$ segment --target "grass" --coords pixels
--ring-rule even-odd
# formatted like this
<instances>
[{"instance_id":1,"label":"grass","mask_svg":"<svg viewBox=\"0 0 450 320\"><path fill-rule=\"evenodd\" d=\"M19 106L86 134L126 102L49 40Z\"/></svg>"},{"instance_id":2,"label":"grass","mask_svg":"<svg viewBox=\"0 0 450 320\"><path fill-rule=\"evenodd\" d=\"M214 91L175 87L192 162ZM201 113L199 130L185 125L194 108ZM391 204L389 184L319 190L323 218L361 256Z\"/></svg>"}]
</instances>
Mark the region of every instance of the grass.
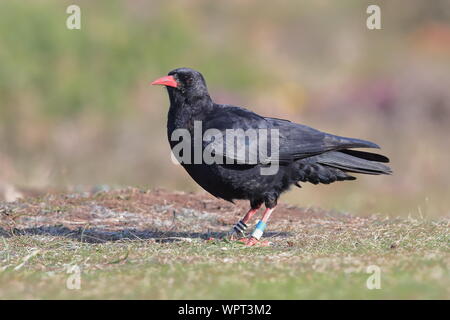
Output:
<instances>
[{"instance_id":1,"label":"grass","mask_svg":"<svg viewBox=\"0 0 450 320\"><path fill-rule=\"evenodd\" d=\"M172 229L152 235L135 231L136 237L124 237L111 241L99 238L88 240L96 229L92 226L75 229L69 234L54 235L44 231L31 231L18 223L12 232L4 230L0 243L0 299L89 299L98 298L115 299L387 299L448 299L450 285L449 268L449 233L447 220L432 221L421 219L390 219L373 216L365 218L327 214L302 216L299 208L282 208L269 225L268 236L273 243L271 247L246 247L237 243L220 240L205 241L206 233L188 236L182 233L204 228L202 224L214 222L214 210L202 211L204 215L211 214L212 218L198 218L198 224L185 217ZM57 214L76 212L86 203L92 203L93 199L100 205L117 206L108 201L117 198L117 194L104 195L68 203L66 208ZM373 264L381 269L381 289L369 290L365 284L371 274L366 269ZM68 272L69 267L76 265L81 269L81 289L69 290L65 284L73 274ZM145 202L147 198L137 198L131 193L120 198L130 210L137 210L137 201ZM182 195L184 203L196 199L201 203L209 203L200 195ZM231 227L226 223L216 223L214 231L223 232ZM300 218L286 217L286 210L290 210ZM124 226L117 225L111 232L120 232ZM35 199L30 204L37 203L46 212L43 203ZM180 201L173 201L176 208ZM147 230L155 230L147 226Z\"/></svg>"}]
</instances>

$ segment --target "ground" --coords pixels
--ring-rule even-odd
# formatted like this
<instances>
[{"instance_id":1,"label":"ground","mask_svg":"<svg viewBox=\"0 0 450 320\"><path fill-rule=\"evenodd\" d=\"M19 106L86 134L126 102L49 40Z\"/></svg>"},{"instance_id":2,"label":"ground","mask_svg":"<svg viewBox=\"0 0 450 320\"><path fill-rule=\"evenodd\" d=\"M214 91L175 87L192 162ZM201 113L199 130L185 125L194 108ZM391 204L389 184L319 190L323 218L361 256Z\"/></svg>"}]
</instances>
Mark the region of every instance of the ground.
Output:
<instances>
[{"instance_id":1,"label":"ground","mask_svg":"<svg viewBox=\"0 0 450 320\"><path fill-rule=\"evenodd\" d=\"M450 299L449 261L449 220L397 219L374 216L366 217L308 208L301 208L280 204L271 218L265 237L273 244L269 247L249 247L220 239L247 210L247 202L239 202L235 205L212 197L205 193L188 193L128 188L102 192L40 195L12 202L0 202L0 299L10 298L45 299L57 298L194 299L340 299L353 298L368 299L377 298ZM368 289L367 282L370 288L379 284L381 289Z\"/></svg>"}]
</instances>

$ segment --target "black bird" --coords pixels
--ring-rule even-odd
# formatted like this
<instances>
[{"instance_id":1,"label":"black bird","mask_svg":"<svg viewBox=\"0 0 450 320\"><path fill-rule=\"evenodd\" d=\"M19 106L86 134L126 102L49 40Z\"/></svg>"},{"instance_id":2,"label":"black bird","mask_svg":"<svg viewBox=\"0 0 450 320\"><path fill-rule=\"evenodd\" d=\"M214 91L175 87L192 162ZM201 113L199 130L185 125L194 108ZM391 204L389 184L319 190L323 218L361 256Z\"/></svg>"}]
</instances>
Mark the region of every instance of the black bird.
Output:
<instances>
[{"instance_id":1,"label":"black bird","mask_svg":"<svg viewBox=\"0 0 450 320\"><path fill-rule=\"evenodd\" d=\"M355 148L380 148L374 143L363 140L338 136L322 132L312 128L286 120L261 116L242 107L215 103L209 95L205 81L200 72L187 68L178 68L168 73L168 76L157 79L151 84L166 86L170 101L170 108L168 114L167 133L172 151L185 138L190 146L180 151L178 157L182 165L193 179L203 188L214 196L232 202L236 199L245 199L250 201L250 209L241 221L234 226L231 232L232 238L243 235L251 218L264 203L266 208L251 237L240 239L248 245L256 244L262 235L270 215L276 206L279 196L293 185L300 186L298 182L304 182L329 184L336 181L355 180L353 173L376 175L391 173L391 169L382 163L390 162L387 157L375 153L353 150ZM227 132L238 132L240 128L247 133L242 141L239 137L227 140ZM209 154L219 161L207 161L202 157L195 159L195 146L200 148L200 155ZM267 153L262 152L260 141L267 144ZM209 132L214 134L209 139L201 136ZM223 140L219 139L219 134L223 134ZM189 136L182 136L184 131ZM201 126L200 131L195 126ZM199 140L196 133L201 135Z\"/></svg>"}]
</instances>

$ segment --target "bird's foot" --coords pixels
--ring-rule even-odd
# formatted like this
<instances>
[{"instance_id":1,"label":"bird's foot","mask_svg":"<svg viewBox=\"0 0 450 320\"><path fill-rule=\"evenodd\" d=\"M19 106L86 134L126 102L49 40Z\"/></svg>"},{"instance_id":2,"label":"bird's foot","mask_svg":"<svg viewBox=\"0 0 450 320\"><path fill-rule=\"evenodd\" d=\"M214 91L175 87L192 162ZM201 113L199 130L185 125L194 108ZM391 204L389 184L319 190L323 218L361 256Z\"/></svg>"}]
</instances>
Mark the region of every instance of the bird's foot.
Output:
<instances>
[{"instance_id":1,"label":"bird's foot","mask_svg":"<svg viewBox=\"0 0 450 320\"><path fill-rule=\"evenodd\" d=\"M241 238L246 236L245 233L246 228L247 230L247 225L241 221L239 221L228 233L224 238L224 240L231 241L235 241Z\"/></svg>"},{"instance_id":2,"label":"bird's foot","mask_svg":"<svg viewBox=\"0 0 450 320\"><path fill-rule=\"evenodd\" d=\"M236 241L242 238L243 237L245 237L245 234L243 233L239 233L234 231L230 231L224 238L224 240L231 241Z\"/></svg>"},{"instance_id":3,"label":"bird's foot","mask_svg":"<svg viewBox=\"0 0 450 320\"><path fill-rule=\"evenodd\" d=\"M271 245L271 242L266 240L260 241L262 240L257 240L256 238L252 237L246 237L238 240L238 242L243 244L248 247L253 246L266 247Z\"/></svg>"},{"instance_id":4,"label":"bird's foot","mask_svg":"<svg viewBox=\"0 0 450 320\"><path fill-rule=\"evenodd\" d=\"M247 224L245 223L241 220L234 226L233 227L226 236L226 240L233 241L235 241L243 237L245 237L245 232L247 228Z\"/></svg>"},{"instance_id":5,"label":"bird's foot","mask_svg":"<svg viewBox=\"0 0 450 320\"><path fill-rule=\"evenodd\" d=\"M212 237L207 238L209 239L205 239L210 242L215 241L221 241L230 242L237 241L243 237L245 237L245 234L243 233L239 233L235 232L232 230L225 235L221 237L216 238Z\"/></svg>"}]
</instances>

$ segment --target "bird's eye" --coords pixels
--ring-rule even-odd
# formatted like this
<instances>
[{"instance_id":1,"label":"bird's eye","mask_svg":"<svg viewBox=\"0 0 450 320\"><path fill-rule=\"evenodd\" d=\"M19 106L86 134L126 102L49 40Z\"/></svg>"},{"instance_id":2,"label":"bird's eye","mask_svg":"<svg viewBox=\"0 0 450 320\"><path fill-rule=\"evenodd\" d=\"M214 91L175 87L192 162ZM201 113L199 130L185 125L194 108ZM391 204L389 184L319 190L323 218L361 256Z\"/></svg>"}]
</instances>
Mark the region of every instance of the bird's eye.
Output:
<instances>
[{"instance_id":1,"label":"bird's eye","mask_svg":"<svg viewBox=\"0 0 450 320\"><path fill-rule=\"evenodd\" d=\"M193 83L193 79L191 78L187 78L186 80L186 84L189 85L191 85Z\"/></svg>"}]
</instances>

